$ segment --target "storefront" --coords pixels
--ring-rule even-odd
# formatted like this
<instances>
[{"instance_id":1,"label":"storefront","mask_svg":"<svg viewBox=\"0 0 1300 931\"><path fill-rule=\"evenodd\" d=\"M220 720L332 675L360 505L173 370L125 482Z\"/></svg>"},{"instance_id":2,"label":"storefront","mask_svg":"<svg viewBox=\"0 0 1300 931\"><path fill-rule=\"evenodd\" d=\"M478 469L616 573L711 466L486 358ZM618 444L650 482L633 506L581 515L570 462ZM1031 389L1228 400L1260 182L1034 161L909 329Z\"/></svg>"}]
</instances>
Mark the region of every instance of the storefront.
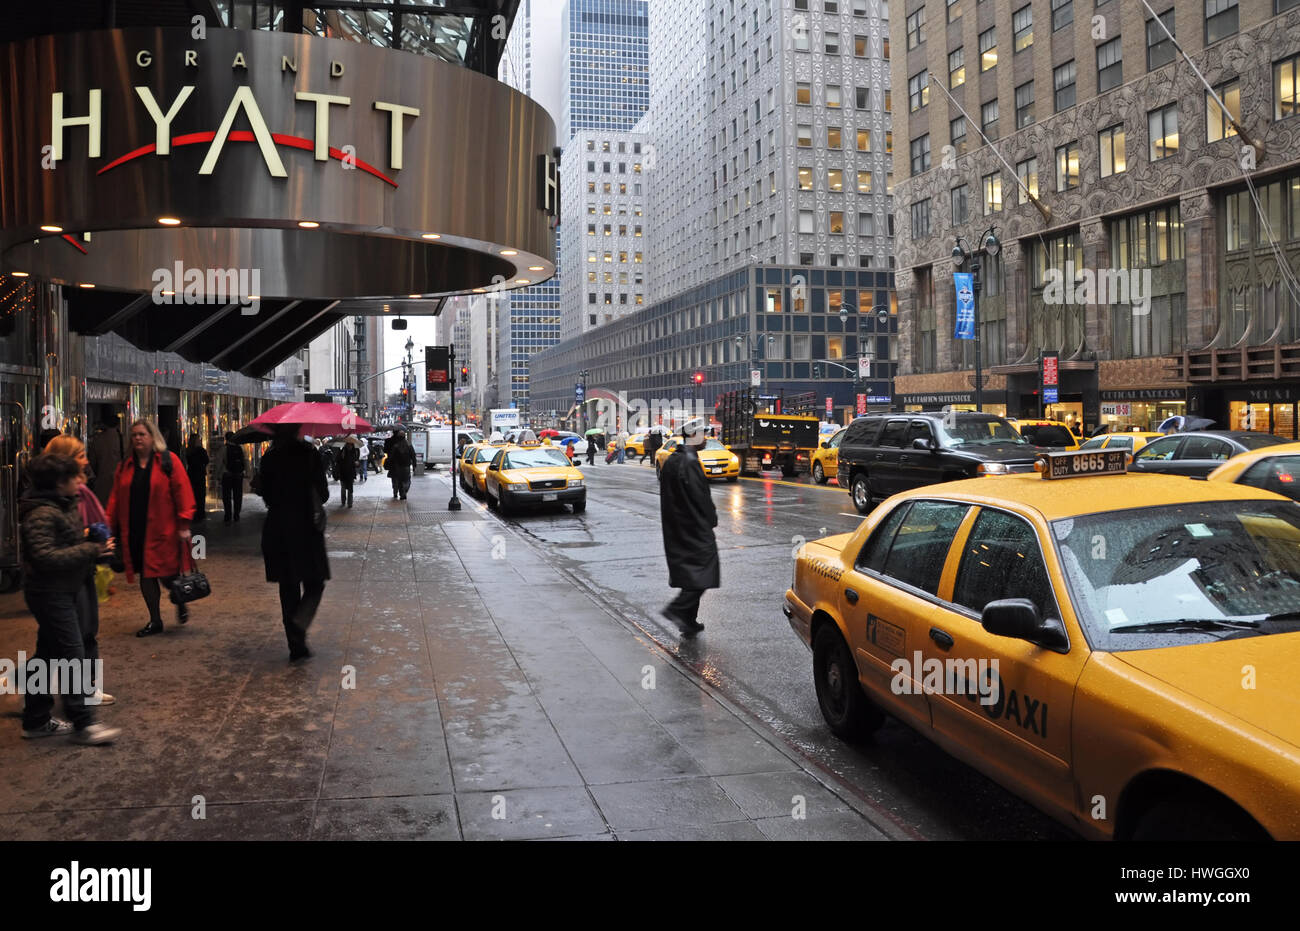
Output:
<instances>
[{"instance_id":1,"label":"storefront","mask_svg":"<svg viewBox=\"0 0 1300 931\"><path fill-rule=\"evenodd\" d=\"M1180 387L1169 388L1117 389L1101 390L1101 426L1106 428L1108 432L1153 431L1169 417L1187 415L1187 390Z\"/></svg>"},{"instance_id":2,"label":"storefront","mask_svg":"<svg viewBox=\"0 0 1300 931\"><path fill-rule=\"evenodd\" d=\"M900 394L895 397L895 406L906 412L935 412L947 410L974 411L976 407L973 390L972 392L947 392ZM984 391L981 408L984 413L1005 417L1007 412L1006 391Z\"/></svg>"},{"instance_id":3,"label":"storefront","mask_svg":"<svg viewBox=\"0 0 1300 931\"><path fill-rule=\"evenodd\" d=\"M1270 433L1291 440L1297 440L1297 405L1300 401L1300 383L1291 382L1274 386L1218 385L1212 388L1195 386L1189 390L1189 406L1191 414L1214 420L1218 427L1233 430L1252 430Z\"/></svg>"}]
</instances>

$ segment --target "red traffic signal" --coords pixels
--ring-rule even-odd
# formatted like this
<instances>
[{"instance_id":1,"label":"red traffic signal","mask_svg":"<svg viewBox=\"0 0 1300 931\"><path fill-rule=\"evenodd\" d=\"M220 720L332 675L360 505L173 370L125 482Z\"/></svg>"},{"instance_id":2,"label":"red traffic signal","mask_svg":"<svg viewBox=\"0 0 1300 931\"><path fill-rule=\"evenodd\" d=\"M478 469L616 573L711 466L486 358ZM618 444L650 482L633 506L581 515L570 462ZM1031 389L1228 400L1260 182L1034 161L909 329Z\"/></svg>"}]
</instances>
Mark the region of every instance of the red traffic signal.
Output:
<instances>
[{"instance_id":1,"label":"red traffic signal","mask_svg":"<svg viewBox=\"0 0 1300 931\"><path fill-rule=\"evenodd\" d=\"M704 375L700 372L696 372L694 375L694 380L695 384L702 384L704 380Z\"/></svg>"},{"instance_id":2,"label":"red traffic signal","mask_svg":"<svg viewBox=\"0 0 1300 931\"><path fill-rule=\"evenodd\" d=\"M463 377L467 377L469 371L467 366L462 366L460 373Z\"/></svg>"}]
</instances>

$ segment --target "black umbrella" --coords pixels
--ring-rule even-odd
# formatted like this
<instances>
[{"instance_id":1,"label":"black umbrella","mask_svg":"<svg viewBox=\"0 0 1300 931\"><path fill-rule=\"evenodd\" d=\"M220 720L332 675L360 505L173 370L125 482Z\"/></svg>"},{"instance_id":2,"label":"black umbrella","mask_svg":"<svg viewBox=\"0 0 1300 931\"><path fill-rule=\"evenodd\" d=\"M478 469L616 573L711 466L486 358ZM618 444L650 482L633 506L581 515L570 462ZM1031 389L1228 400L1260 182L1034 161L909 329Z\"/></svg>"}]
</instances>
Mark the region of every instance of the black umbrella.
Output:
<instances>
[{"instance_id":1,"label":"black umbrella","mask_svg":"<svg viewBox=\"0 0 1300 931\"><path fill-rule=\"evenodd\" d=\"M234 434L234 442L237 444L247 444L263 442L268 442L272 439L272 435L262 430L255 426L249 425L241 429Z\"/></svg>"}]
</instances>

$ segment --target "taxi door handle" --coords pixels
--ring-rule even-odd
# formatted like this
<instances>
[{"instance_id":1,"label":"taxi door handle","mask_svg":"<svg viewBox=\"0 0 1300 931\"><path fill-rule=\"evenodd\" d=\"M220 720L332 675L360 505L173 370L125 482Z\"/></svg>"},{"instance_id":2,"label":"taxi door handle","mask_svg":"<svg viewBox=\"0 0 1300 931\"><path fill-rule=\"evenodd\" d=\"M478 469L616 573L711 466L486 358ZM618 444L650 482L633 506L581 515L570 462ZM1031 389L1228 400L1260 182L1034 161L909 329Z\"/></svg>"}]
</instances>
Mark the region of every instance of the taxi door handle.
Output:
<instances>
[{"instance_id":1,"label":"taxi door handle","mask_svg":"<svg viewBox=\"0 0 1300 931\"><path fill-rule=\"evenodd\" d=\"M846 600L851 604L856 604L859 599L858 593L852 589L846 589L845 594Z\"/></svg>"},{"instance_id":2,"label":"taxi door handle","mask_svg":"<svg viewBox=\"0 0 1300 931\"><path fill-rule=\"evenodd\" d=\"M952 648L955 642L952 636L938 628L932 627L929 631L929 637L933 641L942 649L947 650Z\"/></svg>"}]
</instances>

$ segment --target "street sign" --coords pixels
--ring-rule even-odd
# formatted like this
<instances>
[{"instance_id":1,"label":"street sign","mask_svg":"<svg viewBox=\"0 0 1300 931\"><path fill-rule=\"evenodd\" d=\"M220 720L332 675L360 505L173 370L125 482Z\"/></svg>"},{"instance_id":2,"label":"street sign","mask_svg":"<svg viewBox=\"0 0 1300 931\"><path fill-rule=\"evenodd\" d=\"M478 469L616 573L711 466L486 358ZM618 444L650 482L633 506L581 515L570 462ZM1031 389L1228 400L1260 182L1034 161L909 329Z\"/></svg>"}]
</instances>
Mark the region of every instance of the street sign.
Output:
<instances>
[{"instance_id":1,"label":"street sign","mask_svg":"<svg viewBox=\"0 0 1300 931\"><path fill-rule=\"evenodd\" d=\"M1059 385L1058 355L1055 351L1049 354L1045 353L1042 358L1042 383L1044 387Z\"/></svg>"},{"instance_id":2,"label":"street sign","mask_svg":"<svg viewBox=\"0 0 1300 931\"><path fill-rule=\"evenodd\" d=\"M1058 395L1059 389L1055 387L1043 387L1043 400L1044 404L1054 404L1058 403Z\"/></svg>"},{"instance_id":3,"label":"street sign","mask_svg":"<svg viewBox=\"0 0 1300 931\"><path fill-rule=\"evenodd\" d=\"M867 379L871 377L871 361L869 357L863 356L858 357L858 378Z\"/></svg>"},{"instance_id":4,"label":"street sign","mask_svg":"<svg viewBox=\"0 0 1300 931\"><path fill-rule=\"evenodd\" d=\"M828 396L826 399L826 409L828 420L833 414L833 398Z\"/></svg>"},{"instance_id":5,"label":"street sign","mask_svg":"<svg viewBox=\"0 0 1300 931\"><path fill-rule=\"evenodd\" d=\"M867 394L857 394L856 413L860 415L867 413Z\"/></svg>"},{"instance_id":6,"label":"street sign","mask_svg":"<svg viewBox=\"0 0 1300 931\"><path fill-rule=\"evenodd\" d=\"M328 389L324 392L327 396L336 397L352 397L356 396L357 392L355 389Z\"/></svg>"},{"instance_id":7,"label":"street sign","mask_svg":"<svg viewBox=\"0 0 1300 931\"><path fill-rule=\"evenodd\" d=\"M584 400L585 386L581 383L575 383L575 400L580 403Z\"/></svg>"},{"instance_id":8,"label":"street sign","mask_svg":"<svg viewBox=\"0 0 1300 931\"><path fill-rule=\"evenodd\" d=\"M761 370L757 369L751 369L750 374L751 387L761 387Z\"/></svg>"},{"instance_id":9,"label":"street sign","mask_svg":"<svg viewBox=\"0 0 1300 931\"><path fill-rule=\"evenodd\" d=\"M425 353L426 379L426 391L447 391L451 390L450 376L451 364L449 348L445 346L426 346Z\"/></svg>"}]
</instances>

